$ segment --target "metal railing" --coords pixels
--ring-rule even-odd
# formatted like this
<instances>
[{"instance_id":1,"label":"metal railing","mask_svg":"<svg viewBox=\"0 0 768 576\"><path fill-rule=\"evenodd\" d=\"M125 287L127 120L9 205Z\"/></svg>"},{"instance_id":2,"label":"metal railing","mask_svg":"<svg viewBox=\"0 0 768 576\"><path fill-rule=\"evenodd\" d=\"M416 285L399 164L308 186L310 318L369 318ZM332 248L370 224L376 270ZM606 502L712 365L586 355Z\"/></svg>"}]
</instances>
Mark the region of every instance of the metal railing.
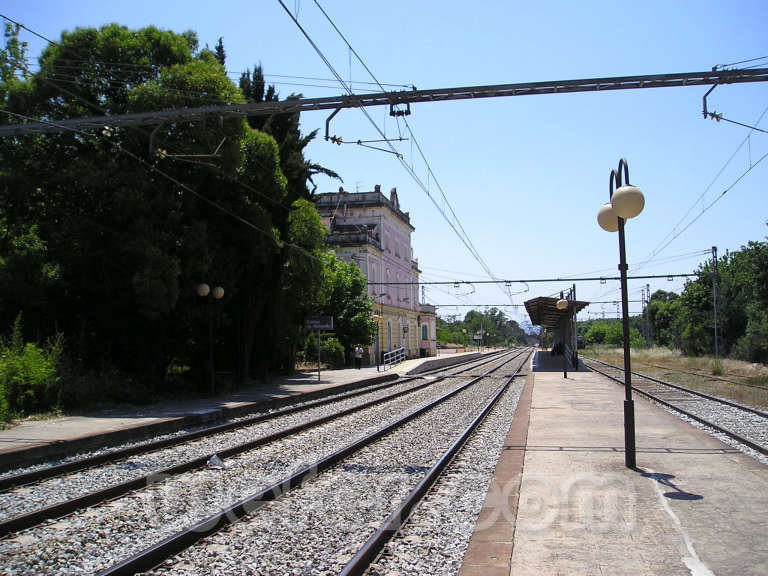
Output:
<instances>
[{"instance_id":1,"label":"metal railing","mask_svg":"<svg viewBox=\"0 0 768 576\"><path fill-rule=\"evenodd\" d=\"M406 348L402 347L383 354L383 368L385 371L390 368L402 362L406 359L405 349Z\"/></svg>"}]
</instances>

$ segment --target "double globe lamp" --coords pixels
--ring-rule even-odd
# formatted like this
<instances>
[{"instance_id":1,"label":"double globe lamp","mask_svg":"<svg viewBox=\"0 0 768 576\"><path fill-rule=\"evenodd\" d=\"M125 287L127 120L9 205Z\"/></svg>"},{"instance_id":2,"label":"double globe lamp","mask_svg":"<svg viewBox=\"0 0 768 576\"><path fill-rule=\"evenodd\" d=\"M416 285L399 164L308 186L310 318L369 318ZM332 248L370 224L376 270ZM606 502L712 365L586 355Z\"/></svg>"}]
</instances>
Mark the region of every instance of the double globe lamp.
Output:
<instances>
[{"instance_id":1,"label":"double globe lamp","mask_svg":"<svg viewBox=\"0 0 768 576\"><path fill-rule=\"evenodd\" d=\"M629 183L629 171L626 159L622 158L619 162L618 170L612 170L609 182L609 202L600 208L597 217L599 225L607 232L619 232L620 271L622 306L622 322L624 357L625 400L624 407L625 448L625 465L630 468L636 468L634 407L632 397L627 284L627 270L624 227L625 221L637 216L642 212L645 202L642 191Z\"/></svg>"}]
</instances>

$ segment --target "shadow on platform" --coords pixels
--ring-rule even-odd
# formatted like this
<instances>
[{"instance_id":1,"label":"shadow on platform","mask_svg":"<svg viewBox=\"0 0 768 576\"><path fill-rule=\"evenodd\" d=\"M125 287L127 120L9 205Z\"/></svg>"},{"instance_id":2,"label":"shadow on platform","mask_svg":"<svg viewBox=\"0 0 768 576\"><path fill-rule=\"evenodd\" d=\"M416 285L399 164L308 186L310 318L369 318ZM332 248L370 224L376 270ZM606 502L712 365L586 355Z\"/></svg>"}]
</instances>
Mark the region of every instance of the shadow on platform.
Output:
<instances>
[{"instance_id":1,"label":"shadow on platform","mask_svg":"<svg viewBox=\"0 0 768 576\"><path fill-rule=\"evenodd\" d=\"M533 362L533 368L534 372L563 372L563 355L552 356L550 350L540 350L536 352ZM580 359L578 362L578 368L574 368L570 361L567 367L568 372L590 372Z\"/></svg>"}]
</instances>

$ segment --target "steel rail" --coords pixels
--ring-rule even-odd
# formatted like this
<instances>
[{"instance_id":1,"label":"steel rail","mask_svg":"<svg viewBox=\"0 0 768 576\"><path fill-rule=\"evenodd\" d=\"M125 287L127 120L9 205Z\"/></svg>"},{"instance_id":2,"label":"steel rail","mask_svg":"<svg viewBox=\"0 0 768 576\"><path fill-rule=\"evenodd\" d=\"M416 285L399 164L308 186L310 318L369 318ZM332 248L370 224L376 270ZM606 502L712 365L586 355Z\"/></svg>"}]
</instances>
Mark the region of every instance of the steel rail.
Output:
<instances>
[{"instance_id":1,"label":"steel rail","mask_svg":"<svg viewBox=\"0 0 768 576\"><path fill-rule=\"evenodd\" d=\"M406 523L413 510L421 501L445 469L451 463L455 456L459 452L476 429L507 390L510 384L518 375L530 355L530 351L527 357L495 394L470 424L432 467L425 476L398 507L380 526L376 532L369 538L356 554L345 566L338 576L362 576L378 556L385 546Z\"/></svg>"},{"instance_id":2,"label":"steel rail","mask_svg":"<svg viewBox=\"0 0 768 576\"><path fill-rule=\"evenodd\" d=\"M226 117L239 117L378 106L515 96L623 90L630 89L695 86L768 81L768 69L752 69L748 70L715 70L696 72L581 79L418 90L347 95L265 102L194 107L107 116L60 119L49 118L42 121L0 126L0 138L4 137L87 129L101 130L105 127L147 125L154 125L169 121L195 121L207 116Z\"/></svg>"},{"instance_id":3,"label":"steel rail","mask_svg":"<svg viewBox=\"0 0 768 576\"><path fill-rule=\"evenodd\" d=\"M461 363L445 366L413 374L414 377L421 377L447 371L457 367L466 367L455 374L463 373L478 367L480 367L493 361L504 354L514 353L517 349L504 349L473 358ZM477 363L473 366L466 366L473 363Z\"/></svg>"},{"instance_id":4,"label":"steel rail","mask_svg":"<svg viewBox=\"0 0 768 576\"><path fill-rule=\"evenodd\" d=\"M423 383L409 389L401 391L322 417L246 442L174 465L127 481L104 488L24 514L12 517L0 522L0 537L36 526L44 521L65 516L74 512L126 494L132 491L162 482L170 477L203 467L215 455L221 458L228 458L324 424L334 420L417 391L454 376L449 374ZM464 371L477 367L473 366ZM379 386L376 390L384 388Z\"/></svg>"},{"instance_id":5,"label":"steel rail","mask_svg":"<svg viewBox=\"0 0 768 576\"><path fill-rule=\"evenodd\" d=\"M327 423L334 420L425 388L443 380L448 377L444 377L422 383L412 388L380 398L270 434L221 450L217 451L117 484L101 489L31 512L0 521L0 537L32 527L46 520L62 517L82 508L89 507L126 494L132 491L163 482L170 477L203 467L215 455L221 458L228 458Z\"/></svg>"},{"instance_id":6,"label":"steel rail","mask_svg":"<svg viewBox=\"0 0 768 576\"><path fill-rule=\"evenodd\" d=\"M110 451L106 453L16 475L0 478L0 492L42 480L86 469L101 464L118 461L130 457L182 444L241 427L248 426L290 414L379 390L419 377L419 376L402 379L393 374L384 377L390 381L355 390L328 398L320 398L298 406L291 406L274 411L233 422L215 425L169 438L149 442L134 446ZM297 402L301 402L300 397L296 397Z\"/></svg>"},{"instance_id":7,"label":"steel rail","mask_svg":"<svg viewBox=\"0 0 768 576\"><path fill-rule=\"evenodd\" d=\"M455 368L487 358L473 358L453 365L399 378L394 374L380 377L391 381L372 385L328 398L320 398L298 406L290 406L267 414L263 414L237 421L212 426L170 438L145 443L138 445L110 451L103 454L84 458L32 471L0 478L0 493L12 489L44 480L87 469L105 463L112 463L127 458L186 443L241 427L245 427L279 417L388 388L401 383L421 378L425 376ZM301 398L297 395L296 401L301 403ZM493 360L489 359L484 364Z\"/></svg>"},{"instance_id":8,"label":"steel rail","mask_svg":"<svg viewBox=\"0 0 768 576\"><path fill-rule=\"evenodd\" d=\"M768 418L768 412L743 404L695 390L687 387L672 383L647 375L631 370L631 374L650 381L713 401L743 410L755 414L764 418ZM619 367L594 358L582 356L587 360L599 363L612 368L619 370L623 372L623 369Z\"/></svg>"},{"instance_id":9,"label":"steel rail","mask_svg":"<svg viewBox=\"0 0 768 576\"><path fill-rule=\"evenodd\" d=\"M765 455L768 455L768 448L718 425L654 395L640 388L635 387L634 391L643 395L650 399L715 430ZM591 367L590 369L595 371L623 386L624 382L597 368Z\"/></svg>"},{"instance_id":10,"label":"steel rail","mask_svg":"<svg viewBox=\"0 0 768 576\"><path fill-rule=\"evenodd\" d=\"M212 534L254 512L269 502L279 498L289 491L314 478L324 471L366 446L376 441L419 416L425 413L475 384L517 357L517 355L504 363L488 371L485 375L473 378L465 384L390 424L360 439L266 488L236 503L120 562L97 573L97 576L126 576L149 570L176 554L193 545L201 539Z\"/></svg>"}]
</instances>

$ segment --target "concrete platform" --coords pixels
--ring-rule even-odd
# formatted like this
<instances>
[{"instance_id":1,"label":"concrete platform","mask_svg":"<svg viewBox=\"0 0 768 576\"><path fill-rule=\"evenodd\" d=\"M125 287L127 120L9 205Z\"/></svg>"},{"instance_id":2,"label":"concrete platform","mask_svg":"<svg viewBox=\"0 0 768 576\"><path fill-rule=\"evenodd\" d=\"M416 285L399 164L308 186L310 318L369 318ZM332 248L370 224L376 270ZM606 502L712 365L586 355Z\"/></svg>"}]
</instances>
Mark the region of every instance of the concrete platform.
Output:
<instances>
[{"instance_id":1,"label":"concrete platform","mask_svg":"<svg viewBox=\"0 0 768 576\"><path fill-rule=\"evenodd\" d=\"M203 398L185 401L164 402L144 407L131 406L95 412L87 415L61 417L36 421L22 421L5 430L0 430L0 471L80 452L189 428L299 401L303 401L365 385L396 378L425 365L438 364L437 358L421 358L406 361L387 371L377 371L376 365L359 369L321 370L320 381L316 371L304 371L291 376L273 379L269 384L255 384L232 393L213 398ZM439 359L441 363L462 361L462 353Z\"/></svg>"},{"instance_id":2,"label":"concrete platform","mask_svg":"<svg viewBox=\"0 0 768 576\"><path fill-rule=\"evenodd\" d=\"M537 370L530 374L461 571L460 576L529 575L669 575L674 576L767 575L768 567L768 468L639 397L635 399L637 454L637 470L624 467L623 387L583 368L563 378L561 359L542 353L536 361Z\"/></svg>"}]
</instances>

